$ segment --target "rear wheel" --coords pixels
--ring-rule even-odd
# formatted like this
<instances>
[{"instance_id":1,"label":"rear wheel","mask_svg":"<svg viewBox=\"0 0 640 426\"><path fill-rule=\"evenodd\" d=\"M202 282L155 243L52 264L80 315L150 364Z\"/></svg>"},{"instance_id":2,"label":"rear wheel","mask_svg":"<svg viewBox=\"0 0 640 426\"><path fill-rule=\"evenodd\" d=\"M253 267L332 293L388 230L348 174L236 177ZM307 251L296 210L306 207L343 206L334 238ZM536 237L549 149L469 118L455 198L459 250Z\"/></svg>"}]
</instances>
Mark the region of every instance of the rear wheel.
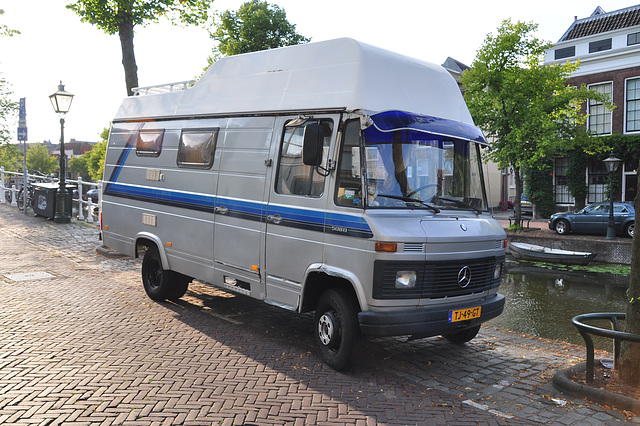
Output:
<instances>
[{"instance_id":1,"label":"rear wheel","mask_svg":"<svg viewBox=\"0 0 640 426\"><path fill-rule=\"evenodd\" d=\"M345 290L339 289L329 289L324 292L318 302L315 313L315 330L316 340L322 354L323 361L335 370L343 370L349 368L356 356L359 345L360 333L357 317L357 305L353 296Z\"/></svg>"},{"instance_id":2,"label":"rear wheel","mask_svg":"<svg viewBox=\"0 0 640 426\"><path fill-rule=\"evenodd\" d=\"M171 300L176 300L183 296L187 290L190 278L172 271L163 269L159 249L155 246L151 246L144 255L142 266L142 278L145 291L152 300L161 301L168 299Z\"/></svg>"},{"instance_id":3,"label":"rear wheel","mask_svg":"<svg viewBox=\"0 0 640 426\"><path fill-rule=\"evenodd\" d=\"M468 342L475 338L478 333L480 329L480 325L474 327L460 331L448 334L443 335L444 338L452 343L461 344Z\"/></svg>"},{"instance_id":4,"label":"rear wheel","mask_svg":"<svg viewBox=\"0 0 640 426\"><path fill-rule=\"evenodd\" d=\"M559 219L555 224L554 228L557 233L561 235L567 234L570 230L570 226L568 222L563 219Z\"/></svg>"}]
</instances>

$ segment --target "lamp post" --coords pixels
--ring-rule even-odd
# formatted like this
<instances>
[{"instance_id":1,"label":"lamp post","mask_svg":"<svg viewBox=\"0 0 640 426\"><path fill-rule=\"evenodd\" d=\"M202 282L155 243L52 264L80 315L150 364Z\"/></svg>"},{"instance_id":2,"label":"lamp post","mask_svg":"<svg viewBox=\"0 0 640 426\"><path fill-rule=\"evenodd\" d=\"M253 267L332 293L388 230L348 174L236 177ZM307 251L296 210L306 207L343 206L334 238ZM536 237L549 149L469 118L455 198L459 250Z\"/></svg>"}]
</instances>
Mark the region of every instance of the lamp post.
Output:
<instances>
[{"instance_id":1,"label":"lamp post","mask_svg":"<svg viewBox=\"0 0 640 426\"><path fill-rule=\"evenodd\" d=\"M609 240L614 240L616 237L614 217L613 198L613 174L618 168L622 161L614 156L612 150L610 155L607 159L603 160L609 174L610 178L610 192L609 199L610 199L608 224L607 228L606 239Z\"/></svg>"},{"instance_id":2,"label":"lamp post","mask_svg":"<svg viewBox=\"0 0 640 426\"><path fill-rule=\"evenodd\" d=\"M61 132L59 164L60 162L60 172L59 187L56 193L56 209L54 219L55 223L69 223L71 219L69 198L69 194L66 185L66 155L64 145L64 131L65 115L69 110L74 95L64 90L64 85L60 82L57 92L49 96L53 107L55 111L60 117Z\"/></svg>"}]
</instances>

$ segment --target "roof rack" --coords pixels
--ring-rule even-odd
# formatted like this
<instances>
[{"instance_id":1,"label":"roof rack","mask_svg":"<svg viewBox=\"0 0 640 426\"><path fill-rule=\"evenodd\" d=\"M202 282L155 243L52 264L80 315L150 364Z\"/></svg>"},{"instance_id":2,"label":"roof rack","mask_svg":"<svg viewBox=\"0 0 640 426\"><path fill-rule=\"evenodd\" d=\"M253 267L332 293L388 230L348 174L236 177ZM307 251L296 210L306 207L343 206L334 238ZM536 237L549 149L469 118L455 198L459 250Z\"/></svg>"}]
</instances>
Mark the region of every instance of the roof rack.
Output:
<instances>
[{"instance_id":1,"label":"roof rack","mask_svg":"<svg viewBox=\"0 0 640 426\"><path fill-rule=\"evenodd\" d=\"M158 94L172 92L175 90L186 90L196 82L196 80L188 80L186 81L182 81L171 83L141 87L137 87L132 89L133 95L137 96L153 94Z\"/></svg>"}]
</instances>

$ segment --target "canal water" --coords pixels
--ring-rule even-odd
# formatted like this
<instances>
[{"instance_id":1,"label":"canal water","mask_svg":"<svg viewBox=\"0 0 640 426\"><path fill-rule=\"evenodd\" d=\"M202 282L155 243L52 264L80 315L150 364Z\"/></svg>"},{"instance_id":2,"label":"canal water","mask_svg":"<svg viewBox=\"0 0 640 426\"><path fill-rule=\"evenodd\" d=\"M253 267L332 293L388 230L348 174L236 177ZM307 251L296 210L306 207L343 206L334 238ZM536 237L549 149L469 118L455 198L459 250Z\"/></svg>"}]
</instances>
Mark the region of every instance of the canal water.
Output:
<instances>
[{"instance_id":1,"label":"canal water","mask_svg":"<svg viewBox=\"0 0 640 426\"><path fill-rule=\"evenodd\" d=\"M488 325L534 336L584 345L584 341L571 321L575 315L599 312L626 312L626 293L628 286L628 273L622 267L622 273L594 272L576 267L568 268L556 267L546 264L542 266L524 262L517 262L508 258L506 272L499 291L506 296L506 305L502 315L488 322ZM594 342L596 349L612 350L612 340L595 337ZM591 324L609 328L609 321Z\"/></svg>"}]
</instances>

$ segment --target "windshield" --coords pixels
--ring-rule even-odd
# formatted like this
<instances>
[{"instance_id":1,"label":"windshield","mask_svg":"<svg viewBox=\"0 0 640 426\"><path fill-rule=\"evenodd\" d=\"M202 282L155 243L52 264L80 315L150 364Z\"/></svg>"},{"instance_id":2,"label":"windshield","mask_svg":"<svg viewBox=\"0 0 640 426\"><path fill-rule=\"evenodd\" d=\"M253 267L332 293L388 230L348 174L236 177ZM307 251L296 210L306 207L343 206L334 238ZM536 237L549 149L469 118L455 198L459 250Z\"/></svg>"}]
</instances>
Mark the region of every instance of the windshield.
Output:
<instances>
[{"instance_id":1,"label":"windshield","mask_svg":"<svg viewBox=\"0 0 640 426\"><path fill-rule=\"evenodd\" d=\"M365 203L370 208L429 208L437 212L442 209L457 209L479 211L487 209L478 143L438 134L404 128L399 130L381 131L374 125L363 131L364 145L364 159L361 163L365 170L364 174L367 193Z\"/></svg>"}]
</instances>

